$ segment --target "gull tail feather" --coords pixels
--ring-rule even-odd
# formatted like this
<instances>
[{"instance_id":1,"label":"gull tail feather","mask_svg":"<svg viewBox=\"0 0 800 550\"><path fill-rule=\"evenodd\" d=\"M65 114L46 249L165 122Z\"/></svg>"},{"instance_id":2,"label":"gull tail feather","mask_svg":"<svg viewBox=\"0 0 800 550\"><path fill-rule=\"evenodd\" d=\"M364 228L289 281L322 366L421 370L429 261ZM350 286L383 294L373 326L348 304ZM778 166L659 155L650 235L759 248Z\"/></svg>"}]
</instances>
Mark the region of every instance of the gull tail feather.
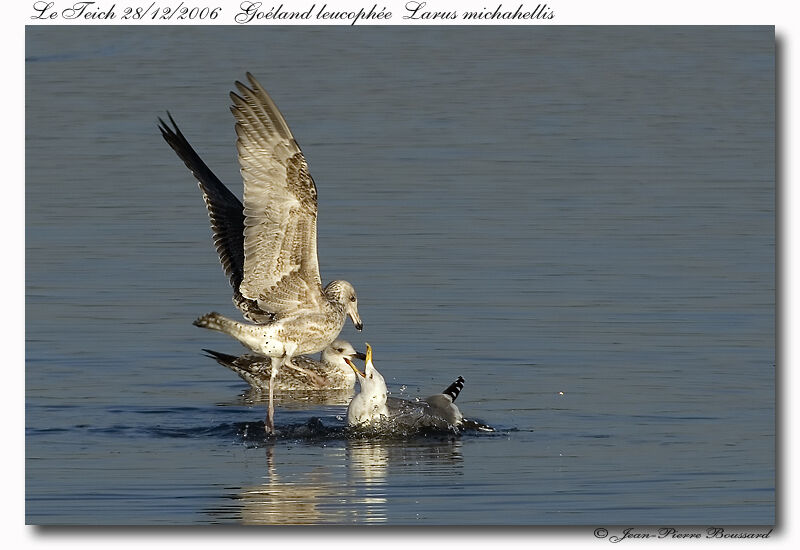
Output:
<instances>
[{"instance_id":1,"label":"gull tail feather","mask_svg":"<svg viewBox=\"0 0 800 550\"><path fill-rule=\"evenodd\" d=\"M245 346L258 353L264 355L264 346L270 342L265 340L266 334L266 330L264 326L241 323L228 318L216 312L211 312L196 319L192 324L199 327L217 331L232 336Z\"/></svg>"},{"instance_id":2,"label":"gull tail feather","mask_svg":"<svg viewBox=\"0 0 800 550\"><path fill-rule=\"evenodd\" d=\"M268 389L268 382L269 376L263 374L269 372L270 361L265 358L264 362L259 362L255 361L250 363L244 362L241 366L236 364L238 357L208 349L203 349L205 356L214 359L221 365L229 369L238 375L243 380L249 384L254 390L263 391Z\"/></svg>"},{"instance_id":3,"label":"gull tail feather","mask_svg":"<svg viewBox=\"0 0 800 550\"><path fill-rule=\"evenodd\" d=\"M211 312L196 319L193 323L194 326L214 330L228 334L236 334L239 323L227 318L216 312Z\"/></svg>"},{"instance_id":4,"label":"gull tail feather","mask_svg":"<svg viewBox=\"0 0 800 550\"><path fill-rule=\"evenodd\" d=\"M233 362L238 358L235 356L223 353L208 349L203 348L202 351L205 352L204 356L211 358L215 360L222 365L230 368L233 364Z\"/></svg>"},{"instance_id":5,"label":"gull tail feather","mask_svg":"<svg viewBox=\"0 0 800 550\"><path fill-rule=\"evenodd\" d=\"M458 379L448 386L442 393L445 395L449 396L454 403L463 388L464 384L464 378L459 375Z\"/></svg>"}]
</instances>

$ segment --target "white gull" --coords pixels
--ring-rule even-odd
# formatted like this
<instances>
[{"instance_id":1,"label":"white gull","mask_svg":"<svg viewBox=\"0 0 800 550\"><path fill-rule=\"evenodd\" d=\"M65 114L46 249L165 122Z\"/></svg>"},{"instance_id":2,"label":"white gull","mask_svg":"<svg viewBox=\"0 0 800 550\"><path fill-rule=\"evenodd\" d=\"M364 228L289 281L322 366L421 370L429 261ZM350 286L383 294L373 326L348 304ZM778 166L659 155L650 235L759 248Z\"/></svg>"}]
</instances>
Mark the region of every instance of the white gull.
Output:
<instances>
[{"instance_id":1,"label":"white gull","mask_svg":"<svg viewBox=\"0 0 800 550\"><path fill-rule=\"evenodd\" d=\"M189 144L170 115L171 127L159 118L161 134L198 180L211 219L214 241L222 266L233 287L233 302L253 324L237 322L215 312L204 315L195 321L195 325L229 334L256 353L270 357L269 404L266 423L268 433L274 433L274 381L280 368L298 355L320 352L337 338L348 315L359 331L363 326L358 312L356 292L351 284L340 280L333 281L323 288L319 270L317 252L317 191L303 154L275 103L251 74L247 73L249 86L236 81L237 93L231 92L239 162L244 185L244 204L218 179Z\"/></svg>"},{"instance_id":2,"label":"white gull","mask_svg":"<svg viewBox=\"0 0 800 550\"><path fill-rule=\"evenodd\" d=\"M367 348L365 368L363 374L349 358L344 359L356 374L362 390L353 398L348 407L347 414L348 425L356 427L378 427L384 425L403 428L423 428L446 429L460 426L464 418L454 402L463 388L464 380L461 376L442 392L418 401L411 401L387 395L387 387L383 377L373 364L371 346L366 344Z\"/></svg>"}]
</instances>

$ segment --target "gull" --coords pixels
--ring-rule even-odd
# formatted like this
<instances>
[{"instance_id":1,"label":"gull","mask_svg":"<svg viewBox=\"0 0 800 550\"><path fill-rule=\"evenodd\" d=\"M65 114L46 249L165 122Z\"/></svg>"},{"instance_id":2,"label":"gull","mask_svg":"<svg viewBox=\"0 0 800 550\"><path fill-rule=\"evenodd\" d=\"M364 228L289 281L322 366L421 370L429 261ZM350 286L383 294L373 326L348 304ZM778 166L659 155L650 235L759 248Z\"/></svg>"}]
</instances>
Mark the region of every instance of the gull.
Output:
<instances>
[{"instance_id":1,"label":"gull","mask_svg":"<svg viewBox=\"0 0 800 550\"><path fill-rule=\"evenodd\" d=\"M210 216L214 243L223 269L233 288L233 302L251 324L238 322L213 312L194 320L194 325L228 334L256 353L270 358L269 404L266 423L268 434L274 434L274 382L279 370L297 356L321 351L337 338L348 315L359 332L364 327L358 312L356 291L348 281L335 280L322 287L317 254L317 190L304 156L284 118L269 95L251 74L247 73L248 85L236 81L237 92L230 93L237 137L236 144L244 189L243 204L212 172L190 145L169 113L170 126L159 118L159 127L164 138L197 179Z\"/></svg>"},{"instance_id":2,"label":"gull","mask_svg":"<svg viewBox=\"0 0 800 550\"><path fill-rule=\"evenodd\" d=\"M366 355L355 350L353 346L345 340L337 339L322 351L320 361L304 355L295 357L278 372L274 386L276 390L350 390L355 386L356 375L345 359L366 359ZM239 357L210 350L204 349L208 356L237 374L255 390L264 391L269 389L270 358L255 354L244 354Z\"/></svg>"},{"instance_id":3,"label":"gull","mask_svg":"<svg viewBox=\"0 0 800 550\"><path fill-rule=\"evenodd\" d=\"M362 390L350 402L347 412L347 421L350 426L363 427L367 426L376 427L388 422L390 425L417 428L427 428L446 429L460 426L464 418L454 402L463 388L464 379L460 376L441 393L416 401L411 401L395 397L387 396L387 387L383 377L372 363L372 347L367 343L367 348L365 368L363 374L349 358L344 359L356 374Z\"/></svg>"}]
</instances>

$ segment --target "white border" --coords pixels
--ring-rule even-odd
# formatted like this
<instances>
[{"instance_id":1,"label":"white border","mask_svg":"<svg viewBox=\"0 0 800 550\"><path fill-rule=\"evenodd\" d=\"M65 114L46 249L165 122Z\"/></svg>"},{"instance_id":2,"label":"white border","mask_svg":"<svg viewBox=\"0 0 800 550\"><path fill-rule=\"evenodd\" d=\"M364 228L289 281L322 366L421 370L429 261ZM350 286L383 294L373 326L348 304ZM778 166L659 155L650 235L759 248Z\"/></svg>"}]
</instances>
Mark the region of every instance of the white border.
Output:
<instances>
[{"instance_id":1,"label":"white border","mask_svg":"<svg viewBox=\"0 0 800 550\"><path fill-rule=\"evenodd\" d=\"M436 530L414 528L325 530L243 529L114 530L110 529L45 531L24 525L24 370L24 272L19 266L24 266L24 26L28 24L64 24L31 20L33 2L12 2L3 21L2 90L5 124L3 139L5 213L6 269L2 273L6 313L3 322L3 350L8 352L3 374L11 381L2 406L7 441L3 455L5 486L10 489L3 501L3 537L12 547L107 548L139 548L144 544L161 548L217 548L233 536L238 544L301 546L308 544L325 544L325 550L377 543L388 549L431 540L456 548L498 544L506 548L527 548L536 543L565 543L582 547L609 543L592 538L592 527L563 530L536 529ZM792 61L797 59L795 42L799 20L791 2L773 0L741 1L649 2L641 0L556 0L547 3L557 15L553 21L526 24L569 25L678 25L762 24L775 25L778 42L779 127L778 206L779 281L782 285L779 307L778 379L780 459L778 494L779 527L767 542L753 543L782 548L797 547L799 529L794 521L797 478L791 466L797 460L796 437L791 438L798 410L791 397L797 393L797 376L792 372L797 364L797 294L792 285L798 272L797 248L799 223L791 214L797 212L797 195L792 186L792 138L798 122L791 101L792 91L797 89ZM493 6L500 2L431 0L428 5L439 10L464 10L466 6ZM345 9L385 5L401 13L405 2L359 2L335 0L327 4ZM678 541L683 546L723 547L740 546L747 541ZM237 6L240 0L212 2L197 0L192 6ZM286 10L315 3L283 0ZM389 24L428 24L394 17ZM228 24L236 26L234 22L206 21L210 24ZM633 541L637 546L654 542ZM502 4L519 5L519 0ZM203 24L169 22L165 24ZM541 2L527 2L528 7Z\"/></svg>"},{"instance_id":2,"label":"white border","mask_svg":"<svg viewBox=\"0 0 800 550\"><path fill-rule=\"evenodd\" d=\"M773 25L790 20L792 11L785 2L770 0L758 2L739 0L710 0L691 2L650 2L637 0L472 0L306 0L93 0L94 4L82 11L82 17L70 19L64 18L77 13L64 13L75 4L75 0L27 0L16 7L22 11L23 24L96 24L149 25L158 24L181 25L351 25L352 19L330 20L317 16L323 7L329 13L369 11L375 5L380 12L392 13L391 18L373 19L360 18L355 25L438 25L481 24L502 25L506 24L589 25ZM553 19L509 20L505 19L465 20L462 16L465 11L492 12L501 4L501 12L514 11L522 4L524 11L534 12L539 5L544 6L543 13L553 13ZM260 18L242 24L237 16L246 11L243 6L260 3L259 11L267 18L271 8L282 6L284 12L311 13L309 19L276 19ZM454 12L459 16L454 20L444 18L428 19L422 16L426 12ZM114 19L84 19L87 14L103 14L113 12ZM198 8L197 15L190 20L182 8ZM35 11L34 4L45 5L52 2L54 7L44 11ZM207 10L205 18L200 18L198 11L203 8ZM414 4L424 4L420 9L413 11ZM136 7L144 15L140 18L135 14Z\"/></svg>"}]
</instances>

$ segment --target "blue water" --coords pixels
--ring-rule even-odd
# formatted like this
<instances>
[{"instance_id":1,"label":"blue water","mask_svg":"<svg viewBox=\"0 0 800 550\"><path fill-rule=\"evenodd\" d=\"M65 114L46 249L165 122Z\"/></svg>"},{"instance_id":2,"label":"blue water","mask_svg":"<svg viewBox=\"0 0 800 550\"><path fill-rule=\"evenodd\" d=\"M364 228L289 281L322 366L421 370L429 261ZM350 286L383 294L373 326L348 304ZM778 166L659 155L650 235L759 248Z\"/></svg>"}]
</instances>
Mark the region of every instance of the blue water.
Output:
<instances>
[{"instance_id":1,"label":"blue water","mask_svg":"<svg viewBox=\"0 0 800 550\"><path fill-rule=\"evenodd\" d=\"M772 27L520 27L330 28L28 27L26 42L26 519L33 524L356 523L585 525L590 524L772 524L775 520L775 202L774 35ZM372 440L345 437L342 403L282 400L275 417L285 436L271 443L260 436L265 408L240 379L200 353L203 347L236 354L241 348L232 339L190 325L198 315L214 310L234 316L228 284L218 264L202 199L192 177L161 138L154 122L169 109L192 144L232 191L241 193L227 93L246 71L252 71L272 94L303 148L319 191L319 253L323 280L346 278L357 288L364 333L347 326L341 335L362 349L368 340L393 394L410 397L438 392L459 374L467 380L458 402L464 414L492 425L497 431L454 437Z\"/></svg>"}]
</instances>

